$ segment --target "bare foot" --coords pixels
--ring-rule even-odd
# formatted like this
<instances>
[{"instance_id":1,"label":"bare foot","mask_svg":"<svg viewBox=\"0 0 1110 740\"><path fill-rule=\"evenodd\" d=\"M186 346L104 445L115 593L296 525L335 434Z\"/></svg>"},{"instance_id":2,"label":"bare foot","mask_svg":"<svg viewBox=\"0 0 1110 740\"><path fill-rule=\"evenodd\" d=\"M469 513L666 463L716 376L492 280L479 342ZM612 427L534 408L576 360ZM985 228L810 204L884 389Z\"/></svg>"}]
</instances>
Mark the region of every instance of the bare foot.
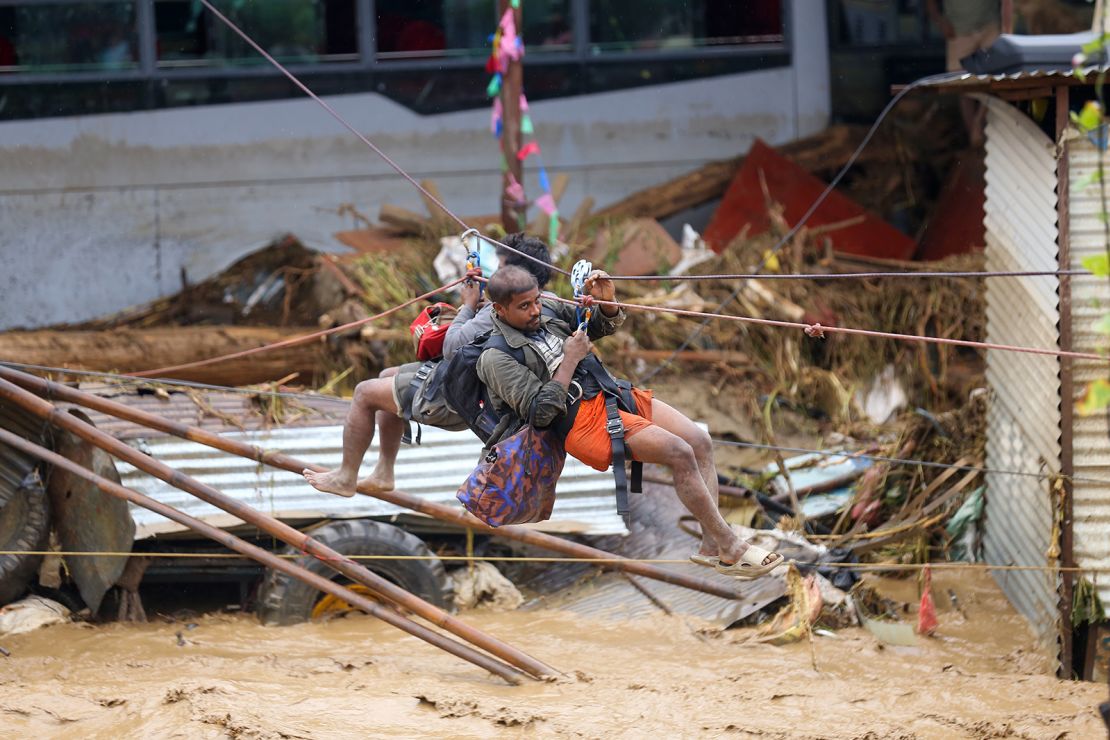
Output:
<instances>
[{"instance_id":1,"label":"bare foot","mask_svg":"<svg viewBox=\"0 0 1110 740\"><path fill-rule=\"evenodd\" d=\"M393 491L395 485L393 476L384 474L374 471L372 474L359 480L357 485L359 492L366 493L366 488L370 491Z\"/></svg>"},{"instance_id":2,"label":"bare foot","mask_svg":"<svg viewBox=\"0 0 1110 740\"><path fill-rule=\"evenodd\" d=\"M331 493L346 497L352 497L355 493L355 482L353 476L344 476L340 470L318 472L305 468L302 473L306 480L315 488L323 492Z\"/></svg>"}]
</instances>

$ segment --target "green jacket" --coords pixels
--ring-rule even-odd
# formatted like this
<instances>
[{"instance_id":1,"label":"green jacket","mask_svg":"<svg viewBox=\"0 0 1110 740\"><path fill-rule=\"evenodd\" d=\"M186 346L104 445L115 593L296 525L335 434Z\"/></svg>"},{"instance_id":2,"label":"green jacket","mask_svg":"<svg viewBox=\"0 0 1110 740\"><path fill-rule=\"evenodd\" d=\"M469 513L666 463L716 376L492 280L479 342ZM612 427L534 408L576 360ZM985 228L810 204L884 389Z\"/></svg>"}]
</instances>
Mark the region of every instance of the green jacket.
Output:
<instances>
[{"instance_id":1,"label":"green jacket","mask_svg":"<svg viewBox=\"0 0 1110 740\"><path fill-rule=\"evenodd\" d=\"M504 352L496 349L485 350L479 357L476 369L479 378L485 386L497 410L504 416L487 444L489 448L502 439L515 433L526 423L532 406L535 401L534 426L541 428L550 426L567 412L567 391L558 383L552 380L545 361L523 332L502 322L494 315L494 332L502 335L510 347L523 348L525 360L523 364ZM544 312L541 318L541 328L564 340L574 331L576 318L575 306L544 299ZM615 317L606 317L600 309L595 309L587 329L588 336L592 340L611 335L624 323L626 317L622 308Z\"/></svg>"}]
</instances>

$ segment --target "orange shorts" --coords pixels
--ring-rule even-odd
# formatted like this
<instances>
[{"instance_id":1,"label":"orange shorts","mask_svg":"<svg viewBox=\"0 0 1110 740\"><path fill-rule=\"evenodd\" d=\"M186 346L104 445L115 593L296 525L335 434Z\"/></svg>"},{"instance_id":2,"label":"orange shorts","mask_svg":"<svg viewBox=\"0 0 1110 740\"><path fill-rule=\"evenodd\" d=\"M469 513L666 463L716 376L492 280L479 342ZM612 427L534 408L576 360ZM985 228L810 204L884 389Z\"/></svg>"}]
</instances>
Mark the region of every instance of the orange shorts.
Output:
<instances>
[{"instance_id":1,"label":"orange shorts","mask_svg":"<svg viewBox=\"0 0 1110 740\"><path fill-rule=\"evenodd\" d=\"M612 463L612 443L606 428L605 394L599 394L593 398L580 403L575 421L565 440L566 453L599 471L606 471ZM652 391L633 388L632 393L636 404L637 415L620 410L619 415L624 426L626 440L652 424Z\"/></svg>"}]
</instances>

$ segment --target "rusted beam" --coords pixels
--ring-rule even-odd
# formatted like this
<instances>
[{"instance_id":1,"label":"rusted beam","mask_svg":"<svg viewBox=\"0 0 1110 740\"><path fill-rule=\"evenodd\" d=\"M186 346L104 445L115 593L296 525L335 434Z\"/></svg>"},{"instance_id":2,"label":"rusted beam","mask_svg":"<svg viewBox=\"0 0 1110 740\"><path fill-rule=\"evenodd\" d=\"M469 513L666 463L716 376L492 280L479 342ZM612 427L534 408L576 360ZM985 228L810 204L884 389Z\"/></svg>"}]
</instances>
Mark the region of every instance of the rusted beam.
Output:
<instances>
[{"instance_id":1,"label":"rusted beam","mask_svg":"<svg viewBox=\"0 0 1110 740\"><path fill-rule=\"evenodd\" d=\"M8 400L29 412L73 433L116 457L253 525L291 546L318 559L329 567L370 589L374 594L398 605L538 678L555 677L558 672L535 658L459 620L438 607L412 594L309 536L278 520L268 516L146 455L10 382L0 379L0 397Z\"/></svg>"},{"instance_id":2,"label":"rusted beam","mask_svg":"<svg viewBox=\"0 0 1110 740\"><path fill-rule=\"evenodd\" d=\"M65 471L90 482L106 494L147 509L181 524L206 537L267 567L284 573L321 591L332 595L373 616L426 642L489 671L514 685L521 683L522 673L466 645L450 639L337 583L310 571L302 566L273 554L224 531L99 475L64 457L31 442L0 427L0 442L38 458L57 469Z\"/></svg>"},{"instance_id":3,"label":"rusted beam","mask_svg":"<svg viewBox=\"0 0 1110 740\"><path fill-rule=\"evenodd\" d=\"M651 564L624 559L604 551L520 526L489 527L461 509L434 503L401 491L379 491L363 488L360 492L456 525L464 529L469 528L481 533L518 541L571 557L598 560L601 567L616 569L731 600L743 598L734 585L668 570ZM160 431L298 474L307 469L324 471L324 467L311 465L279 452L269 451L177 422L6 367L0 366L0 377L40 395L77 404Z\"/></svg>"}]
</instances>

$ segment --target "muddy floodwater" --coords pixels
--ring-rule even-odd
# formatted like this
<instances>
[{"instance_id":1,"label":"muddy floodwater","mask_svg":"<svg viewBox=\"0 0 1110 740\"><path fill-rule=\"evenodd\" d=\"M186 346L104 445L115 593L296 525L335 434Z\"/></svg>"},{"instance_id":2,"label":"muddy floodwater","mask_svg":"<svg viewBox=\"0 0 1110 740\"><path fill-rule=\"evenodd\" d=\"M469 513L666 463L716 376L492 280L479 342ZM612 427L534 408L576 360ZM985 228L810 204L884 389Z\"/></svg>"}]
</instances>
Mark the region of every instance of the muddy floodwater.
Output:
<instances>
[{"instance_id":1,"label":"muddy floodwater","mask_svg":"<svg viewBox=\"0 0 1110 740\"><path fill-rule=\"evenodd\" d=\"M1105 738L1096 706L1108 697L1105 685L1060 681L1050 675L1047 658L1033 647L1029 632L986 575L943 572L933 582L938 594L954 588L964 613L941 604L939 636L914 647L884 647L862 628L783 647L747 644L755 628L718 630L688 617L659 615L631 621L585 617L557 609L505 612L470 611L462 617L567 673L560 681L513 687L364 615L284 628L263 627L250 615L213 614L185 621L99 625L66 624L0 640L10 657L0 657L0 736L41 738L140 737L145 738L572 737L955 738ZM882 584L888 593L909 597L912 581Z\"/></svg>"}]
</instances>

